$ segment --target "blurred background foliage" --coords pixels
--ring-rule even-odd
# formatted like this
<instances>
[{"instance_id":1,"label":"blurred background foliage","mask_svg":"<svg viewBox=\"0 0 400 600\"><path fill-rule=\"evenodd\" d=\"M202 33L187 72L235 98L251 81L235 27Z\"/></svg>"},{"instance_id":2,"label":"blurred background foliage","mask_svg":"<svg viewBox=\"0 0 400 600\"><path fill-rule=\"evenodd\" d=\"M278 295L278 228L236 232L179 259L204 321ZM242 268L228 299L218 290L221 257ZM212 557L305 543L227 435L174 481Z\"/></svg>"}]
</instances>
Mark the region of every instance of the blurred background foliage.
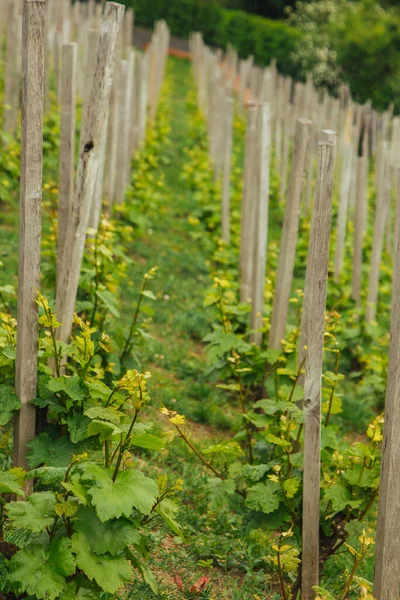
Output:
<instances>
[{"instance_id":1,"label":"blurred background foliage","mask_svg":"<svg viewBox=\"0 0 400 600\"><path fill-rule=\"evenodd\" d=\"M166 19L173 35L184 38L192 31L202 31L208 44L225 48L229 41L243 58L253 53L256 64L265 65L274 57L281 72L304 81L307 70L311 72L316 86L326 86L335 94L341 81L348 83L354 98L362 103L370 99L376 108L383 110L393 102L396 112L400 112L400 0L282 0L122 0L128 5L133 6L136 11L136 24L150 28L157 19Z\"/></svg>"}]
</instances>

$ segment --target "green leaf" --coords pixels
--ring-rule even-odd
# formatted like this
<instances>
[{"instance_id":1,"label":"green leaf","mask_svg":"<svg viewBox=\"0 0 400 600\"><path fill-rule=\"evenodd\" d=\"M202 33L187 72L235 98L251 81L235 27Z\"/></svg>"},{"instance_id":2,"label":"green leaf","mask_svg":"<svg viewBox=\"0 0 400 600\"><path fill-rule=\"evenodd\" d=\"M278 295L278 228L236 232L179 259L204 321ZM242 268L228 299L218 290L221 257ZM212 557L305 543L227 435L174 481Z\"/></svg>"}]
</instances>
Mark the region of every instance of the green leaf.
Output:
<instances>
[{"instance_id":1,"label":"green leaf","mask_svg":"<svg viewBox=\"0 0 400 600\"><path fill-rule=\"evenodd\" d=\"M85 536L82 532L75 532L72 537L72 549L76 556L76 564L86 575L90 580L94 580L99 587L110 594L114 594L122 588L126 583L131 581L132 577L132 568L128 561L121 557L114 557L110 554L97 555L92 553L88 542Z\"/></svg>"},{"instance_id":2,"label":"green leaf","mask_svg":"<svg viewBox=\"0 0 400 600\"><path fill-rule=\"evenodd\" d=\"M21 404L19 398L15 393L12 387L5 385L0 385L0 426L6 425L11 419L13 415L13 412L19 409Z\"/></svg>"},{"instance_id":3,"label":"green leaf","mask_svg":"<svg viewBox=\"0 0 400 600\"><path fill-rule=\"evenodd\" d=\"M100 406L92 407L85 411L85 415L91 419L100 419L104 421L108 421L116 425L120 423L122 416L123 418L123 413L122 413L113 407L107 407L107 408Z\"/></svg>"},{"instance_id":4,"label":"green leaf","mask_svg":"<svg viewBox=\"0 0 400 600\"><path fill-rule=\"evenodd\" d=\"M102 400L107 401L112 391L103 382L99 381L94 381L92 382L86 382L86 385L89 391L90 397L96 400Z\"/></svg>"},{"instance_id":5,"label":"green leaf","mask_svg":"<svg viewBox=\"0 0 400 600\"><path fill-rule=\"evenodd\" d=\"M216 478L209 478L208 483L209 491L211 499L210 504L210 510L216 510L222 507L227 504L227 500L235 493L236 486L234 481L229 479L223 480Z\"/></svg>"},{"instance_id":6,"label":"green leaf","mask_svg":"<svg viewBox=\"0 0 400 600\"><path fill-rule=\"evenodd\" d=\"M144 290L143 292L142 290L142 295L146 297L147 298L154 300L157 300L156 296L154 294L151 290Z\"/></svg>"},{"instance_id":7,"label":"green leaf","mask_svg":"<svg viewBox=\"0 0 400 600\"><path fill-rule=\"evenodd\" d=\"M252 510L260 510L265 513L268 514L276 510L279 506L280 501L277 488L272 482L268 481L265 483L258 483L248 489L248 494L246 500L246 505Z\"/></svg>"},{"instance_id":8,"label":"green leaf","mask_svg":"<svg viewBox=\"0 0 400 600\"><path fill-rule=\"evenodd\" d=\"M89 418L82 414L77 412L75 412L66 418L66 423L67 423L71 441L76 444L88 438L88 426L90 422Z\"/></svg>"},{"instance_id":9,"label":"green leaf","mask_svg":"<svg viewBox=\"0 0 400 600\"><path fill-rule=\"evenodd\" d=\"M24 496L24 491L22 487L19 482L19 477L15 474L11 472L0 471L0 494L14 494L20 496Z\"/></svg>"},{"instance_id":10,"label":"green leaf","mask_svg":"<svg viewBox=\"0 0 400 600\"><path fill-rule=\"evenodd\" d=\"M170 499L167 498L160 503L157 507L155 511L159 514L168 526L175 534L182 538L183 538L182 530L180 526L175 519L178 509L177 504Z\"/></svg>"},{"instance_id":11,"label":"green leaf","mask_svg":"<svg viewBox=\"0 0 400 600\"><path fill-rule=\"evenodd\" d=\"M165 446L164 441L160 438L147 433L142 435L133 435L130 440L130 445L147 449L156 450L162 450Z\"/></svg>"},{"instance_id":12,"label":"green leaf","mask_svg":"<svg viewBox=\"0 0 400 600\"><path fill-rule=\"evenodd\" d=\"M151 479L143 475L143 473L137 470L120 471L117 478L113 483L111 476L107 473L108 477L101 481L96 481L96 487L91 487L88 491L88 493L99 517L102 522L123 516L130 517L134 508L143 514L148 515L156 501L158 494L158 488L155 482Z\"/></svg>"},{"instance_id":13,"label":"green leaf","mask_svg":"<svg viewBox=\"0 0 400 600\"><path fill-rule=\"evenodd\" d=\"M33 468L43 465L57 467L69 466L72 459L72 455L76 452L76 448L66 436L54 440L45 432L34 438L28 445L30 450L27 456L30 467Z\"/></svg>"},{"instance_id":14,"label":"green leaf","mask_svg":"<svg viewBox=\"0 0 400 600\"><path fill-rule=\"evenodd\" d=\"M89 543L91 550L96 554L104 554L108 552L114 556L123 551L127 546L134 545L140 542L140 534L136 526L130 521L124 518L109 521L105 523L101 522L95 512L91 509L87 507L81 507L78 512L77 519L74 523L74 530L83 533Z\"/></svg>"},{"instance_id":15,"label":"green leaf","mask_svg":"<svg viewBox=\"0 0 400 600\"><path fill-rule=\"evenodd\" d=\"M116 297L108 289L103 291L96 291L96 295L101 301L107 309L114 317L118 318L120 317L120 313L118 309L118 301Z\"/></svg>"},{"instance_id":16,"label":"green leaf","mask_svg":"<svg viewBox=\"0 0 400 600\"><path fill-rule=\"evenodd\" d=\"M85 392L80 382L79 377L75 376L71 377L62 376L62 377L50 379L48 383L48 389L55 393L58 393L62 391L70 398L75 401L79 402L83 400L85 395Z\"/></svg>"},{"instance_id":17,"label":"green leaf","mask_svg":"<svg viewBox=\"0 0 400 600\"><path fill-rule=\"evenodd\" d=\"M133 553L134 552L129 551L128 554L130 560L132 564L141 574L144 580L155 594L158 595L158 587L157 582L154 575L150 569L147 564L137 558Z\"/></svg>"},{"instance_id":18,"label":"green leaf","mask_svg":"<svg viewBox=\"0 0 400 600\"><path fill-rule=\"evenodd\" d=\"M243 476L253 482L259 481L265 474L269 470L270 466L269 464L263 464L259 465L245 465L242 470Z\"/></svg>"},{"instance_id":19,"label":"green leaf","mask_svg":"<svg viewBox=\"0 0 400 600\"><path fill-rule=\"evenodd\" d=\"M67 585L65 578L75 573L75 561L71 549L71 542L68 538L53 539L48 549L40 544L31 544L20 551L11 559L9 579L19 593L27 593L44 600L56 600Z\"/></svg>"},{"instance_id":20,"label":"green leaf","mask_svg":"<svg viewBox=\"0 0 400 600\"><path fill-rule=\"evenodd\" d=\"M296 477L292 478L290 478L285 480L283 483L283 487L285 491L286 496L290 499L294 497L296 494L300 486L300 479Z\"/></svg>"},{"instance_id":21,"label":"green leaf","mask_svg":"<svg viewBox=\"0 0 400 600\"><path fill-rule=\"evenodd\" d=\"M96 435L99 435L99 439L101 443L102 443L108 439L112 438L113 435L121 433L121 429L112 423L104 421L98 420L91 420L88 429L88 433L89 437Z\"/></svg>"},{"instance_id":22,"label":"green leaf","mask_svg":"<svg viewBox=\"0 0 400 600\"><path fill-rule=\"evenodd\" d=\"M38 467L28 472L27 477L32 478L37 478L41 479L42 483L46 484L53 485L60 483L65 477L68 467Z\"/></svg>"},{"instance_id":23,"label":"green leaf","mask_svg":"<svg viewBox=\"0 0 400 600\"><path fill-rule=\"evenodd\" d=\"M56 501L54 493L49 491L34 493L25 501L11 502L7 504L7 512L9 518L17 528L25 529L33 533L37 533L41 532L47 528L52 526L54 519L54 509Z\"/></svg>"},{"instance_id":24,"label":"green leaf","mask_svg":"<svg viewBox=\"0 0 400 600\"><path fill-rule=\"evenodd\" d=\"M273 434L268 434L265 436L266 440L275 445L277 445L283 447L290 447L291 443L290 442L286 440L276 436Z\"/></svg>"},{"instance_id":25,"label":"green leaf","mask_svg":"<svg viewBox=\"0 0 400 600\"><path fill-rule=\"evenodd\" d=\"M352 500L351 495L349 490L339 483L335 483L325 490L324 499L332 502L332 508L335 513L339 512L343 510L348 506L355 508L362 504L362 500Z\"/></svg>"},{"instance_id":26,"label":"green leaf","mask_svg":"<svg viewBox=\"0 0 400 600\"><path fill-rule=\"evenodd\" d=\"M261 399L254 404L254 408L261 408L265 413L269 415L273 415L279 412L283 412L285 409L285 404L286 404L283 400L277 402L276 400L268 399Z\"/></svg>"}]
</instances>

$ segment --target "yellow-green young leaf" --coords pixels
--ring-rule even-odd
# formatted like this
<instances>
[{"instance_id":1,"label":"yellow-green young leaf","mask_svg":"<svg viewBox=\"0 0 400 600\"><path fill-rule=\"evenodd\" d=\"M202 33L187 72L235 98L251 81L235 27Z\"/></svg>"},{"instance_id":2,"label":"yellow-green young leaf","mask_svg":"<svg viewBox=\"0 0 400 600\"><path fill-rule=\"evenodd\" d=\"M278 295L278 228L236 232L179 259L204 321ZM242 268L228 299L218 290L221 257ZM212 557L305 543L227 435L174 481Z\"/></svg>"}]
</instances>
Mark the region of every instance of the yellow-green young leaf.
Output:
<instances>
[{"instance_id":1,"label":"yellow-green young leaf","mask_svg":"<svg viewBox=\"0 0 400 600\"><path fill-rule=\"evenodd\" d=\"M99 435L99 441L102 443L114 435L121 433L121 429L112 423L99 420L92 420L88 427L88 436L90 437L95 435Z\"/></svg>"},{"instance_id":2,"label":"yellow-green young leaf","mask_svg":"<svg viewBox=\"0 0 400 600\"><path fill-rule=\"evenodd\" d=\"M73 516L77 513L78 509L78 504L76 501L72 500L68 500L64 502L57 503L54 508L55 512L58 516L72 517Z\"/></svg>"},{"instance_id":3,"label":"yellow-green young leaf","mask_svg":"<svg viewBox=\"0 0 400 600\"><path fill-rule=\"evenodd\" d=\"M18 475L15 474L10 471L4 472L6 471L0 471L0 494L14 494L19 496L23 496L24 494L23 488L21 487Z\"/></svg>"},{"instance_id":4,"label":"yellow-green young leaf","mask_svg":"<svg viewBox=\"0 0 400 600\"><path fill-rule=\"evenodd\" d=\"M330 413L333 415L338 414L342 412L342 401L340 397L338 395L334 394L332 398ZM322 404L322 412L326 414L329 410L330 402L330 398L329 398L324 402Z\"/></svg>"},{"instance_id":5,"label":"yellow-green young leaf","mask_svg":"<svg viewBox=\"0 0 400 600\"><path fill-rule=\"evenodd\" d=\"M297 572L298 566L300 562L299 555L299 550L288 545L283 545L280 550L280 562L282 567L285 572L289 573L293 573Z\"/></svg>"},{"instance_id":6,"label":"yellow-green young leaf","mask_svg":"<svg viewBox=\"0 0 400 600\"><path fill-rule=\"evenodd\" d=\"M239 392L240 391L240 387L239 384L219 384L215 387L222 389L228 390L231 391L235 391Z\"/></svg>"},{"instance_id":7,"label":"yellow-green young leaf","mask_svg":"<svg viewBox=\"0 0 400 600\"><path fill-rule=\"evenodd\" d=\"M118 592L127 582L131 581L133 575L131 566L127 560L121 557L113 557L109 553L102 555L97 555L92 552L88 542L84 534L80 532L75 532L72 537L72 549L76 557L76 564L85 574L90 580L95 581L101 589L111 594Z\"/></svg>"},{"instance_id":8,"label":"yellow-green young leaf","mask_svg":"<svg viewBox=\"0 0 400 600\"><path fill-rule=\"evenodd\" d=\"M300 486L300 479L295 477L296 478L292 478L286 479L283 483L283 487L285 491L286 496L290 499L294 497L296 494Z\"/></svg>"},{"instance_id":9,"label":"yellow-green young leaf","mask_svg":"<svg viewBox=\"0 0 400 600\"><path fill-rule=\"evenodd\" d=\"M71 550L71 541L66 538L53 540L47 548L40 544L30 544L11 558L9 580L13 588L18 594L26 593L40 599L47 600L54 600L59 597L66 586L66 578L75 572L75 560Z\"/></svg>"},{"instance_id":10,"label":"yellow-green young leaf","mask_svg":"<svg viewBox=\"0 0 400 600\"><path fill-rule=\"evenodd\" d=\"M275 445L277 445L283 447L287 447L291 446L291 443L284 439L278 437L272 434L267 434L266 436L266 440Z\"/></svg>"}]
</instances>

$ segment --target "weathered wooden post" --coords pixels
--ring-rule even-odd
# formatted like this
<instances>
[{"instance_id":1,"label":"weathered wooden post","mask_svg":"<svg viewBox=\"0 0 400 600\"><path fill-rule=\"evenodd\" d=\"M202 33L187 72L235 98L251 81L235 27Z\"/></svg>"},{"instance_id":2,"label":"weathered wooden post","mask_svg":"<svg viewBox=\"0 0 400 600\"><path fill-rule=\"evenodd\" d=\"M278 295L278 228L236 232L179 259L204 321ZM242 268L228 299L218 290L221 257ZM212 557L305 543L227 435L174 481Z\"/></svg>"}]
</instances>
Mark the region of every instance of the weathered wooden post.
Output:
<instances>
[{"instance_id":1,"label":"weathered wooden post","mask_svg":"<svg viewBox=\"0 0 400 600\"><path fill-rule=\"evenodd\" d=\"M324 141L319 144L319 159L308 256L302 322L306 324L306 338L304 390L304 451L303 496L302 549L302 600L312 600L316 597L312 587L319 584L319 524L320 502L320 446L321 424L321 385L328 267L334 173L336 146L334 142Z\"/></svg>"},{"instance_id":2,"label":"weathered wooden post","mask_svg":"<svg viewBox=\"0 0 400 600\"><path fill-rule=\"evenodd\" d=\"M64 243L73 196L74 190L75 137L76 115L76 78L77 56L77 47L76 43L63 44L62 51L60 126L60 153L59 176L59 199L58 222L57 251L57 264L61 263L64 247Z\"/></svg>"},{"instance_id":3,"label":"weathered wooden post","mask_svg":"<svg viewBox=\"0 0 400 600\"><path fill-rule=\"evenodd\" d=\"M252 237L254 229L253 225L254 219L254 176L255 154L257 143L257 107L253 104L248 107L245 152L244 180L242 206L241 211L240 255L240 298L242 302L250 301L251 295L253 275L252 270Z\"/></svg>"},{"instance_id":4,"label":"weathered wooden post","mask_svg":"<svg viewBox=\"0 0 400 600\"><path fill-rule=\"evenodd\" d=\"M222 238L228 245L230 240L230 198L231 176L231 165L232 153L233 133L234 105L233 100L230 95L225 95L224 100L224 114L222 115L224 120L224 151L222 197Z\"/></svg>"},{"instance_id":5,"label":"weathered wooden post","mask_svg":"<svg viewBox=\"0 0 400 600\"><path fill-rule=\"evenodd\" d=\"M368 195L368 132L367 134L368 119L364 118L364 126L361 131L362 138L360 152L356 162L356 170L357 168L356 179L357 183L356 190L356 200L354 220L354 238L353 261L352 290L352 297L359 306L361 295L362 258L364 237L366 226Z\"/></svg>"},{"instance_id":6,"label":"weathered wooden post","mask_svg":"<svg viewBox=\"0 0 400 600\"><path fill-rule=\"evenodd\" d=\"M379 283L380 269L384 239L386 220L390 202L391 180L391 172L392 168L387 161L387 152L383 151L385 155L382 159L382 169L380 181L378 187L378 191L374 222L373 239L368 285L366 312L366 321L369 323L375 320L376 315L379 287Z\"/></svg>"},{"instance_id":7,"label":"weathered wooden post","mask_svg":"<svg viewBox=\"0 0 400 600\"><path fill-rule=\"evenodd\" d=\"M395 600L400 597L400 522L399 518L400 486L400 476L399 472L400 458L400 438L399 434L400 418L400 404L399 400L400 380L400 239L399 234L396 240L396 253L393 274L394 274L390 333L389 362L386 389L384 435L383 440L376 543L374 584L373 593L376 600Z\"/></svg>"},{"instance_id":8,"label":"weathered wooden post","mask_svg":"<svg viewBox=\"0 0 400 600\"><path fill-rule=\"evenodd\" d=\"M334 264L334 273L335 281L338 282L342 271L345 241L346 234L347 216L350 190L353 155L353 147L351 142L352 122L352 117L353 113L351 107L346 111L343 138L343 150L342 173L340 196L338 212L336 242Z\"/></svg>"},{"instance_id":9,"label":"weathered wooden post","mask_svg":"<svg viewBox=\"0 0 400 600\"><path fill-rule=\"evenodd\" d=\"M60 340L65 342L69 340L73 317L90 210L100 158L101 143L110 94L118 40L124 13L124 6L113 2L107 2L101 31L97 58L90 98L83 116L83 133L80 151L75 193L65 239L65 243L62 261L57 284L56 312L58 320L63 324L57 331Z\"/></svg>"},{"instance_id":10,"label":"weathered wooden post","mask_svg":"<svg viewBox=\"0 0 400 600\"><path fill-rule=\"evenodd\" d=\"M296 124L292 162L286 206L280 246L280 251L271 319L271 324L268 344L270 348L279 349L281 341L284 337L293 276L301 205L301 201L308 146L309 142L311 123L309 119L302 118L297 120Z\"/></svg>"},{"instance_id":11,"label":"weathered wooden post","mask_svg":"<svg viewBox=\"0 0 400 600\"><path fill-rule=\"evenodd\" d=\"M20 233L18 301L17 348L16 367L16 391L21 401L21 409L14 416L14 464L27 468L26 453L28 444L35 435L35 408L29 403L37 396L38 321L36 300L40 285L41 210L42 192L43 113L44 89L44 26L45 4L44 0L25 0L23 16L22 95L22 129L21 152L20 197Z\"/></svg>"},{"instance_id":12,"label":"weathered wooden post","mask_svg":"<svg viewBox=\"0 0 400 600\"><path fill-rule=\"evenodd\" d=\"M257 330L263 325L265 278L267 251L268 227L269 197L270 162L271 136L271 117L269 104L262 104L258 110L258 149L255 166L257 183L255 201L255 211L253 249L253 281L252 292L251 333L250 340L256 344L260 345L262 341L262 332Z\"/></svg>"}]
</instances>

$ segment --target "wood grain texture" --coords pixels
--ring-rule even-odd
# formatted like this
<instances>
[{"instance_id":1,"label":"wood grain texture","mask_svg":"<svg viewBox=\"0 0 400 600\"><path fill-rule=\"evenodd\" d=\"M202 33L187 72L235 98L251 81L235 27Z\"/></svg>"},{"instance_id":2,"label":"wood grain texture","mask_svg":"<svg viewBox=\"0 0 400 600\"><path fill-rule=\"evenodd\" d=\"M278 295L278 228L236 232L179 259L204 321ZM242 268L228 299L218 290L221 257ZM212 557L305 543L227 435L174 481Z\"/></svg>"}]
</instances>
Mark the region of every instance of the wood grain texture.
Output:
<instances>
[{"instance_id":1,"label":"wood grain texture","mask_svg":"<svg viewBox=\"0 0 400 600\"><path fill-rule=\"evenodd\" d=\"M70 336L83 254L92 198L100 160L101 143L110 95L118 40L124 13L124 6L109 1L105 8L105 12L102 24L97 57L90 98L83 116L83 131L82 142L79 152L79 159L74 200L68 225L65 241L65 245L57 288L56 311L57 316L62 325L57 331L60 340L67 342Z\"/></svg>"},{"instance_id":2,"label":"wood grain texture","mask_svg":"<svg viewBox=\"0 0 400 600\"><path fill-rule=\"evenodd\" d=\"M74 191L75 136L76 124L76 86L77 64L77 47L76 43L63 44L62 51L62 64L60 118L60 148L59 171L59 197L58 220L57 253L57 263L61 265L64 244Z\"/></svg>"},{"instance_id":3,"label":"wood grain texture","mask_svg":"<svg viewBox=\"0 0 400 600\"><path fill-rule=\"evenodd\" d=\"M278 349L281 341L284 337L293 278L301 205L302 191L304 183L304 176L310 136L311 120L302 118L296 121L293 152L289 184L281 240L275 291L274 296L268 347Z\"/></svg>"},{"instance_id":4,"label":"wood grain texture","mask_svg":"<svg viewBox=\"0 0 400 600\"><path fill-rule=\"evenodd\" d=\"M367 295L366 316L366 321L370 323L375 320L376 315L379 287L380 268L381 262L385 231L385 226L390 202L391 180L391 166L387 163L382 165L382 179L378 189L378 196L376 206L373 231L373 237Z\"/></svg>"},{"instance_id":5,"label":"wood grain texture","mask_svg":"<svg viewBox=\"0 0 400 600\"><path fill-rule=\"evenodd\" d=\"M321 424L321 385L327 284L334 172L336 146L334 142L324 141L319 144L319 159L308 254L302 325L307 319L307 343L304 384L304 452L303 497L302 552L302 600L311 600L315 598L315 593L311 588L319 583L319 534L320 488L320 446Z\"/></svg>"},{"instance_id":6,"label":"wood grain texture","mask_svg":"<svg viewBox=\"0 0 400 600\"><path fill-rule=\"evenodd\" d=\"M384 435L382 449L382 456L375 557L374 586L373 590L374 596L377 600L397 600L400 596L400 522L399 518L400 510L400 438L399 434L400 428L400 235L396 240L396 256L395 256L390 336L389 359L386 389Z\"/></svg>"},{"instance_id":7,"label":"wood grain texture","mask_svg":"<svg viewBox=\"0 0 400 600\"><path fill-rule=\"evenodd\" d=\"M230 199L231 177L232 146L233 142L234 101L229 95L224 95L224 109L223 113L224 133L223 162L222 202L221 226L222 232L222 238L228 245L230 241Z\"/></svg>"},{"instance_id":8,"label":"wood grain texture","mask_svg":"<svg viewBox=\"0 0 400 600\"><path fill-rule=\"evenodd\" d=\"M245 152L244 181L241 215L240 256L240 298L242 302L247 301L251 298L252 282L253 275L252 270L253 259L252 254L252 245L254 229L254 209L255 177L254 179L257 145L257 107L251 104L248 108L246 132Z\"/></svg>"},{"instance_id":9,"label":"wood grain texture","mask_svg":"<svg viewBox=\"0 0 400 600\"><path fill-rule=\"evenodd\" d=\"M270 162L271 144L271 112L269 104L262 104L258 110L258 150L256 158L256 181L257 185L255 197L254 209L255 213L253 245L253 274L252 297L251 326L252 332L250 336L250 341L261 346L263 334L259 329L263 326L264 303L265 280L267 253L268 227L269 201Z\"/></svg>"},{"instance_id":10,"label":"wood grain texture","mask_svg":"<svg viewBox=\"0 0 400 600\"><path fill-rule=\"evenodd\" d=\"M44 91L44 28L45 2L41 0L25 0L23 13L22 112L21 166L20 185L20 239L18 285L18 312L16 374L16 391L21 401L21 410L14 415L14 465L27 467L26 455L27 445L35 433L35 409L29 402L37 396L38 322L36 301L40 283L41 210L42 194L43 111Z\"/></svg>"}]
</instances>

